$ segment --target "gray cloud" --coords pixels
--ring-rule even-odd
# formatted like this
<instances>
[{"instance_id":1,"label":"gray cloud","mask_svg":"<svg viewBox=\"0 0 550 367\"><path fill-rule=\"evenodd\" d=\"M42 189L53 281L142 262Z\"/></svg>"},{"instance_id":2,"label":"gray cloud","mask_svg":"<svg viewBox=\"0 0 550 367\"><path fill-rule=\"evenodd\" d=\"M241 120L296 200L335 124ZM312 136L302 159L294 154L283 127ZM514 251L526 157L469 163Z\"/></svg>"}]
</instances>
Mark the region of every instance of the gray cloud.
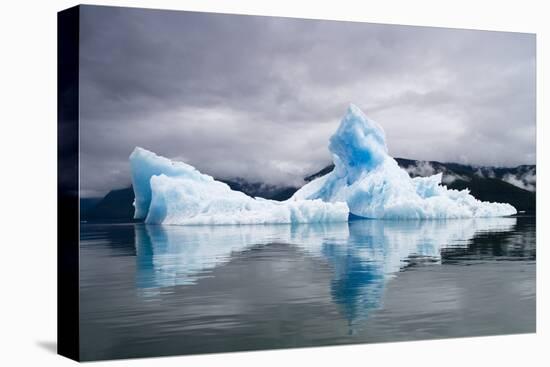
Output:
<instances>
[{"instance_id":1,"label":"gray cloud","mask_svg":"<svg viewBox=\"0 0 550 367\"><path fill-rule=\"evenodd\" d=\"M206 173L220 177L238 176L276 184L289 183L300 184L302 177L330 163L327 141L350 102L355 103L385 128L391 155L417 159L495 165L531 164L535 162L535 36L527 34L264 17L83 6L81 16L81 189L84 196L97 196L129 184L128 156L136 145L169 157L182 159Z\"/></svg>"}]
</instances>

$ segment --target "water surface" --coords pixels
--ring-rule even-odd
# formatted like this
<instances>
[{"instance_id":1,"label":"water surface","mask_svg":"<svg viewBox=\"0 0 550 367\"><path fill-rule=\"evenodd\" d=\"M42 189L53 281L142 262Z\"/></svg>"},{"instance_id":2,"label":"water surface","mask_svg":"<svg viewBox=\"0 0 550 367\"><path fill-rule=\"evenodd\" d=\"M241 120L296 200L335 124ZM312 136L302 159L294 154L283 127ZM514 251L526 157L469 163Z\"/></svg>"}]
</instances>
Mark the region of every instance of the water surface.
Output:
<instances>
[{"instance_id":1,"label":"water surface","mask_svg":"<svg viewBox=\"0 0 550 367\"><path fill-rule=\"evenodd\" d=\"M139 224L81 224L81 357L85 360L312 346L535 332L535 217L483 219L406 221L364 220L335 224L220 226L158 226Z\"/></svg>"}]
</instances>

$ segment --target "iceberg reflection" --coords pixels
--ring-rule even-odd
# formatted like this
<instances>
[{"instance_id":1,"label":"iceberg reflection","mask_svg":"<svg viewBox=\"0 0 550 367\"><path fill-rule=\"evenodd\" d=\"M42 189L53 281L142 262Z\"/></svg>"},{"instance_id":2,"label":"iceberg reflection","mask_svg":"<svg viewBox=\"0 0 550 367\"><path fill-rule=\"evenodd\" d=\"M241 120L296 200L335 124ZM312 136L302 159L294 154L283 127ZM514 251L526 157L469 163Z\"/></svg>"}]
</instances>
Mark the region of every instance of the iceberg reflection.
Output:
<instances>
[{"instance_id":1,"label":"iceberg reflection","mask_svg":"<svg viewBox=\"0 0 550 367\"><path fill-rule=\"evenodd\" d=\"M295 246L307 255L329 264L331 275L330 292L333 300L348 320L350 333L356 330L356 325L368 317L369 312L380 307L383 294L387 281L409 266L441 262L442 248L450 252L454 248L464 251L476 236L486 233L512 231L516 223L516 218L478 218L472 219L413 221L358 220L347 223L325 223L294 225L191 226L135 225L137 271L136 280L138 288L151 291L155 289L183 285L193 285L215 268L231 261L234 255L272 244L283 243Z\"/></svg>"}]
</instances>

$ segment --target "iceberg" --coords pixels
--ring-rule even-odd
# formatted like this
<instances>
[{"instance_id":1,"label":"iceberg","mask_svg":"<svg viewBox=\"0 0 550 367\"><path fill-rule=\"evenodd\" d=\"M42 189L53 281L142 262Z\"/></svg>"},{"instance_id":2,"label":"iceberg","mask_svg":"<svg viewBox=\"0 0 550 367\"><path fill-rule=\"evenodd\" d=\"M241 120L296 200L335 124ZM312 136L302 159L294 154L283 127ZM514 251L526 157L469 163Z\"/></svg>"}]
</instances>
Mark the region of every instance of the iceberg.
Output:
<instances>
[{"instance_id":1,"label":"iceberg","mask_svg":"<svg viewBox=\"0 0 550 367\"><path fill-rule=\"evenodd\" d=\"M509 204L503 203L482 202L473 197L468 190L452 190L441 184L441 174L425 177L410 178L407 172L398 166L397 162L389 155L384 130L374 121L366 117L358 107L351 104L338 129L330 139L329 146L335 167L333 171L308 183L295 193L291 199L299 201L320 199L327 202L346 202L352 215L359 217L377 219L416 219L496 217L516 214L516 209Z\"/></svg>"},{"instance_id":2,"label":"iceberg","mask_svg":"<svg viewBox=\"0 0 550 367\"><path fill-rule=\"evenodd\" d=\"M347 222L349 211L346 202L328 202L320 199L304 200L296 199L284 201L277 201L251 197L241 192L232 190L228 185L200 172L192 166L182 162L173 161L136 146L130 157L134 193L135 219L141 219L150 224L198 225L205 224L213 225L246 224L276 224L334 222Z\"/></svg>"},{"instance_id":3,"label":"iceberg","mask_svg":"<svg viewBox=\"0 0 550 367\"><path fill-rule=\"evenodd\" d=\"M194 166L165 158L139 147L135 148L130 157L132 180L135 197L135 218L151 224L197 225L206 224L278 224L303 223L345 222L351 217L378 219L442 219L510 216L517 212L511 204L483 202L473 197L468 190L454 190L442 185L442 175L438 174L427 177L410 178L409 174L389 155L385 133L380 125L366 117L358 107L350 105L336 132L330 138L329 147L335 167L333 171L306 184L285 202L251 197L241 192L232 190L228 185L200 172Z\"/></svg>"}]
</instances>

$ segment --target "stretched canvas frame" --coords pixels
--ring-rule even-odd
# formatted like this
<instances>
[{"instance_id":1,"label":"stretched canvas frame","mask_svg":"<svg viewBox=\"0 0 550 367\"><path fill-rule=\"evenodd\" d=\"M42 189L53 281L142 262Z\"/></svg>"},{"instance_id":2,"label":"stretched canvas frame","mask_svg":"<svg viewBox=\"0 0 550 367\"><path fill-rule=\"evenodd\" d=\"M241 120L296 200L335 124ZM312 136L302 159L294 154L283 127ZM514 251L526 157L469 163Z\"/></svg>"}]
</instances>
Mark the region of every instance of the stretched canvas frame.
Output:
<instances>
[{"instance_id":1,"label":"stretched canvas frame","mask_svg":"<svg viewBox=\"0 0 550 367\"><path fill-rule=\"evenodd\" d=\"M239 345L234 348L219 345L224 345L218 340L216 346L209 349L208 345L189 349L153 349L138 354L133 351L114 352L110 353L103 350L95 354L88 351L83 342L83 325L82 313L83 307L81 294L82 276L81 252L83 239L82 227L89 228L90 223L101 223L102 219L121 222L119 218L101 217L105 212L84 215L82 188L82 140L88 138L80 135L86 130L81 128L83 123L80 113L84 100L81 94L81 69L82 61L81 44L82 38L87 36L82 31L82 13L95 8L112 9L123 14L130 9L87 6L77 6L58 13L58 353L74 360L89 360L166 355L220 352L239 350L253 350L286 347L298 347L340 344L335 338L323 343L299 341L294 344L282 339L285 332L281 332L280 343L249 345ZM505 260L506 256L526 262L528 271L526 277L511 278L524 286L529 301L517 324L510 327L503 333L512 333L535 332L535 293L534 289L535 279L534 268L536 260L534 217L536 213L535 199L536 177L535 164L513 167L519 171L512 171L505 167L489 170L476 165L434 162L442 166L438 166L432 162L427 165L405 159L397 159L400 168L405 170L412 175L422 169L428 169L431 173L452 172L456 177L452 189L456 190L465 189L470 190L473 196L485 202L500 202L514 207L513 214L508 207L500 206L499 207L475 203L471 207L474 212L485 211L497 213L514 218L513 222L504 223L500 222L484 226L484 224L467 227L475 232L472 236L461 240L474 241L473 249L459 249L448 247L436 247L438 256L426 256L413 251L404 260L400 258L399 262L405 262L411 267L420 266L424 263L437 262L459 262L464 261L464 256L468 257L467 261L484 261L493 257L497 260ZM341 167L348 168L346 179L348 183L360 177L364 172L352 172L350 167L357 165L361 166L365 171L374 170L379 162L386 160L386 153L380 153L382 158L372 154L362 162L359 158L363 157L353 156L348 162L340 163L356 151L362 149L362 143L355 144L353 136L349 137L345 132L345 121L349 120L363 128L374 136L376 140L383 140L379 147L385 147L385 140L384 131L378 131L378 125L362 114L359 108L353 105L342 106L343 119L341 133L335 133L330 140L330 152L338 157L333 163L317 172L313 171L305 178L306 182L311 182L321 177L339 174ZM289 187L284 187L268 198L278 201L290 200L289 197L308 201L307 203L291 204L289 210L291 218L299 217L301 221L309 222L310 218L306 216L314 213L311 217L327 217L338 218L342 217L342 210L346 210L344 214L349 220L350 225L348 235L359 234L358 225L351 222L359 217L372 220L369 225L376 227L377 219L389 219L384 213L380 218L376 218L377 211L370 208L363 210L353 206L354 202L348 201L346 208L336 202L341 202L334 197L341 197L336 194L332 196L321 190L313 195L309 189L304 197L299 195L300 189L289 192ZM345 256L339 254L338 263L332 263L328 260L329 265L336 269L334 277L330 283L333 306L341 307L342 319L348 318L349 335L356 333L353 317L348 314L360 314L360 318L368 318L371 310L382 308L380 299L363 301L368 304L363 311L356 311L357 305L348 303L349 294L345 292L355 292L355 275L362 273L368 273L370 264L355 264L353 256L349 254ZM150 246L154 247L155 236L169 237L173 234L164 232L162 225L184 225L205 223L192 218L182 218L179 211L180 206L155 207L154 195L161 195L157 192L148 192L149 196L153 196L144 201L147 207L144 214L140 215L136 214L133 218L124 217L127 224L133 228L131 233L135 235L135 252L145 243ZM174 173L168 166L176 166L180 163L167 161L151 152L136 146L134 150L129 150L128 155L130 159L128 165L132 167L132 191L126 188L114 187L110 194L118 198L111 202L115 207L121 202L125 202L122 212L131 210L133 215L134 207L127 204L135 199L135 209L139 210L143 193L139 191L137 178L139 174L134 167L143 167L149 164L159 170L155 176L167 177L167 184L173 185L172 177L175 183L193 169L186 166L181 171ZM136 275L136 292L149 293L161 292L164 288L169 287L161 275L158 279L158 272L162 273L169 264L162 266L144 271ZM426 243L435 239L440 232L445 230L431 228L432 224L427 225L419 224L421 231L416 227L411 229L411 222L407 222L403 228L396 229L398 221L393 221L383 225L381 231L387 233L428 233ZM257 214L262 210L269 211L273 209L267 205L263 199L257 200L246 197L245 202L247 208L252 207L252 214L248 217L253 217L252 223L263 222L271 224L280 218L272 215ZM218 199L222 201L227 198L240 197L235 191L243 192L252 198L258 187L252 189L239 181L223 180L232 190L222 191ZM225 225L230 224L249 225L241 219L235 221L225 218L219 219L210 212L206 212L207 220L212 223ZM501 334L490 328L488 332L473 330L469 332L452 334L447 337ZM406 340L415 340L410 332L409 337L404 339L388 339L366 338L348 342L355 343ZM424 211L419 210L421 220L428 212L431 219L440 215L441 206L436 205ZM338 273L338 265L346 264L351 267L358 265L359 269L351 277L346 273ZM162 192L161 201L164 205L167 198L178 197L178 190ZM521 248L517 249L518 244L509 242L514 235L520 236L524 239ZM484 241L495 241L492 252L488 256L487 247L483 246ZM201 277L190 279L185 279L175 286L187 286ZM223 236L210 236L210 240L221 244L225 241ZM183 267L168 275L177 277L189 269ZM248 233L249 236L260 243L268 238ZM243 16L257 18L258 22L269 21L273 17ZM175 12L165 11L172 16L184 16L189 12ZM159 10L141 10L146 18L149 13L159 14ZM295 255L304 249L300 247L300 251L284 249L286 257L290 252ZM381 275L377 273L372 277L381 276L389 278L394 278L394 273ZM212 273L217 265L207 269L209 275L204 277L215 277ZM433 338L432 334L427 333L425 337L421 335L418 339L426 339ZM230 21L232 17L244 17L233 15L220 15ZM317 204L311 204L311 200L322 202L320 210ZM227 257L239 251L231 250L223 256ZM136 267L140 266L138 255L132 254L136 259ZM267 243L277 249L280 243ZM294 22L309 22L310 20L295 19ZM426 183L427 191L431 189L433 183ZM146 237L147 241L138 243L138 236L142 236L139 241ZM487 233L494 233L494 237L487 239ZM233 150L241 149L236 141ZM378 232L381 228L371 229L372 233ZM335 250L326 248L319 253ZM529 80L534 75L528 74L525 78ZM246 246L246 251L241 252L248 254L250 248ZM377 293L375 286L369 292ZM471 167L471 171L464 171L465 167ZM400 244L389 241L391 246ZM201 176L201 180L210 180L204 176ZM325 228L322 236L328 236ZM534 92L534 83L533 90L529 89L527 94ZM147 175L147 180L156 180ZM467 175L469 180L460 180ZM343 259L349 259L353 264L348 263ZM404 269L398 266L397 273ZM256 204L263 209L257 211ZM295 332L291 337L299 338ZM281 206L275 203L277 211ZM510 308L517 307L510 302ZM235 212L231 212L231 217L235 217ZM167 245L175 244L168 240ZM158 213L160 209L160 214L155 217L154 213ZM271 320L275 323L282 320ZM531 34L533 43L535 36ZM394 213L388 209L386 213ZM208 195L214 195L211 190ZM424 192L422 195L431 196ZM439 184L443 179L439 177ZM258 232L252 228L251 232ZM464 234L457 229L457 233ZM250 325L236 325L244 327ZM240 259L237 255L236 262ZM441 254L445 254L445 260ZM263 336L257 335L258 339ZM449 197L455 195L451 193ZM322 214L317 215L317 211ZM123 350L124 346L119 347Z\"/></svg>"}]
</instances>

